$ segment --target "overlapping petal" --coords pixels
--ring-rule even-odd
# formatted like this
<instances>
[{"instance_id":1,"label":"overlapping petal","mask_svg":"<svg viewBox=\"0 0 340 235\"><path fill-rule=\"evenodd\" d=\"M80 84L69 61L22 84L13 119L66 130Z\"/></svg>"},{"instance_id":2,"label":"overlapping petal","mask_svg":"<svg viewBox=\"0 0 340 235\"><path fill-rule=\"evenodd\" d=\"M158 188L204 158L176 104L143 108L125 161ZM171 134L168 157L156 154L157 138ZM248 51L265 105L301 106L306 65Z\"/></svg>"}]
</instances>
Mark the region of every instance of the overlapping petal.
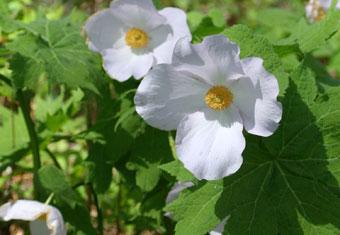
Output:
<instances>
[{"instance_id":1,"label":"overlapping petal","mask_svg":"<svg viewBox=\"0 0 340 235\"><path fill-rule=\"evenodd\" d=\"M117 41L122 37L124 30L124 24L117 19L114 15L112 9L105 9L95 14L88 19L85 25L85 29L89 40L90 48L95 51L100 52L104 50L109 48L113 48Z\"/></svg>"},{"instance_id":2,"label":"overlapping petal","mask_svg":"<svg viewBox=\"0 0 340 235\"><path fill-rule=\"evenodd\" d=\"M157 66L144 78L137 91L135 98L136 111L151 126L164 130L171 130L176 129L179 123L185 115L196 111L205 106L204 99L205 92L208 90L208 84L190 77L178 72L170 65L163 64Z\"/></svg>"},{"instance_id":3,"label":"overlapping petal","mask_svg":"<svg viewBox=\"0 0 340 235\"><path fill-rule=\"evenodd\" d=\"M108 49L103 52L103 62L104 60L103 66L105 70L109 75L109 76L122 82L128 80L132 75L137 79L139 79L145 75L150 69L154 63L154 59L151 53L147 52L143 52L138 55L133 52L131 48L124 46L123 48L117 49Z\"/></svg>"},{"instance_id":4,"label":"overlapping petal","mask_svg":"<svg viewBox=\"0 0 340 235\"><path fill-rule=\"evenodd\" d=\"M191 42L191 34L187 22L187 18L185 12L180 9L168 7L161 10L158 12L162 15L167 19L168 32L168 36L167 40L163 40L164 43L158 45L154 47L154 53L156 60L157 58L157 63L171 63L172 59L173 51L177 42L181 38L185 38ZM163 31L163 33L159 35L166 35Z\"/></svg>"},{"instance_id":5,"label":"overlapping petal","mask_svg":"<svg viewBox=\"0 0 340 235\"><path fill-rule=\"evenodd\" d=\"M253 57L242 60L242 65L247 77L241 78L237 81L233 83L232 87L235 105L239 108L245 129L250 133L261 136L270 136L277 128L282 115L282 106L276 99L279 93L279 88L278 83L275 77L267 72L264 68L262 59Z\"/></svg>"},{"instance_id":6,"label":"overlapping petal","mask_svg":"<svg viewBox=\"0 0 340 235\"><path fill-rule=\"evenodd\" d=\"M137 27L149 31L165 23L166 22L166 18L159 14L153 4L151 0L121 0L119 1L113 1L110 6L112 10L114 16L122 22L130 27Z\"/></svg>"},{"instance_id":7,"label":"overlapping petal","mask_svg":"<svg viewBox=\"0 0 340 235\"><path fill-rule=\"evenodd\" d=\"M201 179L214 180L219 179L234 173L239 169L243 161L242 157L242 153L245 147L245 140L242 133L243 128L241 119L235 107L231 107L223 112L217 112L207 109L202 112L197 112L186 115L177 128L176 143L176 147L178 156L188 170L193 173L196 178Z\"/></svg>"},{"instance_id":8,"label":"overlapping petal","mask_svg":"<svg viewBox=\"0 0 340 235\"><path fill-rule=\"evenodd\" d=\"M203 79L212 85L224 84L226 79L231 80L236 79L244 75L239 58L239 47L230 41L223 35L215 35L213 36L209 36L204 39L202 43L198 44L192 45L188 39L182 39L178 41L175 48L172 62L178 71L185 71Z\"/></svg>"}]
</instances>

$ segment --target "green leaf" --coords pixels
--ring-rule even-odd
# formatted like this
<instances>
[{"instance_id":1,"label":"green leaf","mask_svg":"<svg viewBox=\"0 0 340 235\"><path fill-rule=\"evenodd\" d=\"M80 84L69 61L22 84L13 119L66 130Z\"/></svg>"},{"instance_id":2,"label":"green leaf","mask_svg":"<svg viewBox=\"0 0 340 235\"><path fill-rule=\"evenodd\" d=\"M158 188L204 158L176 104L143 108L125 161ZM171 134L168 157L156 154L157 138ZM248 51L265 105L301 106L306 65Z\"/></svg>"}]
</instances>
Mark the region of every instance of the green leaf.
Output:
<instances>
[{"instance_id":1,"label":"green leaf","mask_svg":"<svg viewBox=\"0 0 340 235\"><path fill-rule=\"evenodd\" d=\"M49 165L42 167L39 171L39 179L43 187L53 193L54 193L56 198L63 202L67 203L70 207L74 208L77 204L82 205L83 203L82 199L80 197L71 187L67 181L65 176L63 172L59 169L54 166Z\"/></svg>"},{"instance_id":2,"label":"green leaf","mask_svg":"<svg viewBox=\"0 0 340 235\"><path fill-rule=\"evenodd\" d=\"M58 207L60 209L63 216L64 220L73 226L78 230L83 232L82 234L90 235L94 235L98 234L97 232L92 225L91 220L91 218L89 212L86 208L85 206L78 205L78 204L73 208L66 204L62 204L60 203L59 202Z\"/></svg>"},{"instance_id":3,"label":"green leaf","mask_svg":"<svg viewBox=\"0 0 340 235\"><path fill-rule=\"evenodd\" d=\"M299 12L294 12L290 10L279 8L268 8L258 11L257 19L258 23L265 25L268 27L275 28L273 27L278 27L281 29L279 30L286 29L291 29L291 26L297 22L302 16Z\"/></svg>"},{"instance_id":4,"label":"green leaf","mask_svg":"<svg viewBox=\"0 0 340 235\"><path fill-rule=\"evenodd\" d=\"M178 199L174 202L166 207L165 209L172 212L175 220L179 221L176 225L176 234L196 234L194 235L204 234L211 230L218 224L220 220L218 216L215 212L215 206L219 199L222 193L223 189L222 182L218 182L216 183L211 183L207 184L202 187L198 187L194 193L187 193L185 194L181 193ZM189 191L193 190L190 187Z\"/></svg>"},{"instance_id":5,"label":"green leaf","mask_svg":"<svg viewBox=\"0 0 340 235\"><path fill-rule=\"evenodd\" d=\"M183 165L180 161L176 160L177 161L172 161L172 162L161 165L159 168L168 173L172 176L176 177L176 180L181 182L190 181L194 181L195 179L195 177L186 169L185 169Z\"/></svg>"},{"instance_id":6,"label":"green leaf","mask_svg":"<svg viewBox=\"0 0 340 235\"><path fill-rule=\"evenodd\" d=\"M132 151L129 164L131 169L136 169L136 184L144 191L150 191L155 188L160 178L161 172L159 166L164 162L168 162L171 157L171 151L168 140L168 136L166 132L163 132L153 128L147 127L144 134L137 138Z\"/></svg>"},{"instance_id":7,"label":"green leaf","mask_svg":"<svg viewBox=\"0 0 340 235\"><path fill-rule=\"evenodd\" d=\"M209 10L208 14L209 16L212 20L213 24L217 27L224 27L226 24L226 20L224 16L223 11L217 8L212 8L214 9Z\"/></svg>"},{"instance_id":8,"label":"green leaf","mask_svg":"<svg viewBox=\"0 0 340 235\"><path fill-rule=\"evenodd\" d=\"M199 25L195 27L195 29L192 33L194 42L198 42L202 40L205 36L209 36L209 35L221 33L224 29L224 27L219 27L215 25L211 17L203 17L205 18L201 19ZM197 15L195 15L195 17L200 17Z\"/></svg>"},{"instance_id":9,"label":"green leaf","mask_svg":"<svg viewBox=\"0 0 340 235\"><path fill-rule=\"evenodd\" d=\"M331 10L327 15L325 19L319 22L314 23L310 24L304 19L300 20L296 26L292 29L292 34L289 38L281 40L278 44L279 45L299 44L300 48L303 52L307 53L319 48L324 45L327 41L334 33L340 29L340 12L335 10Z\"/></svg>"},{"instance_id":10,"label":"green leaf","mask_svg":"<svg viewBox=\"0 0 340 235\"><path fill-rule=\"evenodd\" d=\"M261 57L264 61L264 67L270 72L275 75L278 80L280 88L280 95L283 95L285 91L288 86L288 75L283 68L282 63L273 46L266 38L260 35L254 33L251 29L246 26L242 25L236 25L224 31L224 34L232 41L236 42L240 46L241 50L241 57Z\"/></svg>"},{"instance_id":11,"label":"green leaf","mask_svg":"<svg viewBox=\"0 0 340 235\"><path fill-rule=\"evenodd\" d=\"M1 14L0 17L0 29L3 31L8 33L13 32L21 28L22 28L20 23L12 19L5 15Z\"/></svg>"},{"instance_id":12,"label":"green leaf","mask_svg":"<svg viewBox=\"0 0 340 235\"><path fill-rule=\"evenodd\" d=\"M190 11L187 15L188 21L191 31L195 31L197 28L201 23L205 15L202 13L198 11Z\"/></svg>"},{"instance_id":13,"label":"green leaf","mask_svg":"<svg viewBox=\"0 0 340 235\"><path fill-rule=\"evenodd\" d=\"M339 186L340 146L338 141L340 137L340 111L339 107L340 93L340 86L331 86L321 80L315 80L315 76L309 67L309 61L304 61L292 74L290 83L283 101L283 117L280 127L274 135L268 138L261 138L253 136L247 136L247 146L243 155L244 162L240 170L235 174L220 181L206 183L193 188L191 193L181 194L180 198L168 207L178 221L176 228L176 234L196 235L204 234L215 227L224 217L231 215L225 228L225 234L338 234L340 227L340 190Z\"/></svg>"},{"instance_id":14,"label":"green leaf","mask_svg":"<svg viewBox=\"0 0 340 235\"><path fill-rule=\"evenodd\" d=\"M132 96L131 95L124 98L120 95L121 100L113 100L111 96L111 91L108 84L106 84L101 87L101 97L98 97L97 101L97 122L91 130L102 135L104 137L105 143L93 143L91 147L87 165L90 173L89 180L94 186L97 193L105 193L109 188L112 178L112 170L113 164L120 160L121 157L128 155L128 152L131 151L135 138L139 136L144 130L145 124L135 111L126 115L127 112L133 108Z\"/></svg>"},{"instance_id":15,"label":"green leaf","mask_svg":"<svg viewBox=\"0 0 340 235\"><path fill-rule=\"evenodd\" d=\"M11 51L19 53L22 57L18 60L14 59L11 66L12 70L19 76L14 76L14 81L20 88L24 86L32 88L34 83L39 79L38 73L42 70L46 73L48 81L52 83L61 83L73 88L81 87L99 93L95 87L96 79L101 75L98 57L88 50L83 38L80 36L79 29L73 26L66 21L51 21L45 20L33 23L30 27L35 34L29 32L17 37L14 41L7 44L6 47ZM22 72L22 68L30 73L27 74Z\"/></svg>"},{"instance_id":16,"label":"green leaf","mask_svg":"<svg viewBox=\"0 0 340 235\"><path fill-rule=\"evenodd\" d=\"M43 69L40 63L39 62L29 58L21 56L20 54L16 54L10 61L10 67L13 72L12 77L13 82L16 88L22 88L26 87L33 88L37 85L37 81L42 73Z\"/></svg>"},{"instance_id":17,"label":"green leaf","mask_svg":"<svg viewBox=\"0 0 340 235\"><path fill-rule=\"evenodd\" d=\"M0 133L4 136L0 140L0 160L2 156L7 156L18 150L26 147L29 143L29 137L23 117L21 111L17 112L8 109L0 105Z\"/></svg>"}]
</instances>

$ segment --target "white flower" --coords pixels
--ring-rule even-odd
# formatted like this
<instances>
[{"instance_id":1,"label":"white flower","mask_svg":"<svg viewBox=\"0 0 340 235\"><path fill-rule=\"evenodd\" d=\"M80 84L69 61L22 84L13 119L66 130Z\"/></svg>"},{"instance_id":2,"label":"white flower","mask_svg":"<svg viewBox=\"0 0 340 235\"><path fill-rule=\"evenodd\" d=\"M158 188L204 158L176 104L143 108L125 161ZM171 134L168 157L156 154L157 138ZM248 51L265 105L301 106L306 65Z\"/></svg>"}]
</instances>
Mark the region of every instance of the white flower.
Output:
<instances>
[{"instance_id":1,"label":"white flower","mask_svg":"<svg viewBox=\"0 0 340 235\"><path fill-rule=\"evenodd\" d=\"M245 140L242 133L243 127L250 133L261 136L269 136L275 131L281 118L282 112L281 104L276 100L279 93L278 83L275 77L266 71L262 64L262 59L253 57L240 60L239 55L239 47L221 35L206 37L201 44L192 45L187 40L183 39L178 42L175 49L172 65L164 64L155 66L153 70L142 80L135 97L136 110L145 120L149 124L154 127L165 130L172 130L177 129L176 142L177 153L184 166L199 179L215 180L234 173L240 168L243 160L241 155L245 147Z\"/></svg>"},{"instance_id":2,"label":"white flower","mask_svg":"<svg viewBox=\"0 0 340 235\"><path fill-rule=\"evenodd\" d=\"M184 190L193 186L195 185L191 182L189 181L187 182L177 182L171 189L167 196L166 200L166 204L168 204L172 202L179 197L179 194ZM216 226L209 234L212 235L222 235L224 230L225 225L230 216L228 216L222 220L221 223ZM165 215L171 218L172 217L170 213L168 213Z\"/></svg>"},{"instance_id":3,"label":"white flower","mask_svg":"<svg viewBox=\"0 0 340 235\"><path fill-rule=\"evenodd\" d=\"M311 22L319 21L323 19L331 6L333 0L310 0L308 4L307 4L305 8L307 17ZM338 1L335 8L340 9L340 1Z\"/></svg>"},{"instance_id":4,"label":"white flower","mask_svg":"<svg viewBox=\"0 0 340 235\"><path fill-rule=\"evenodd\" d=\"M99 12L91 17L84 26L89 39L89 47L93 50L101 53L104 61L104 68L111 77L120 81L124 81L133 76L137 79L143 78L154 64L165 63L170 63L174 47L179 38L186 37L191 38L191 34L186 21L186 15L182 10L175 8L167 8L157 11L151 0L119 0L111 3L110 8Z\"/></svg>"},{"instance_id":5,"label":"white flower","mask_svg":"<svg viewBox=\"0 0 340 235\"><path fill-rule=\"evenodd\" d=\"M18 200L14 202L9 202L5 204L0 207L0 219L6 221L15 220L19 220L30 221L30 226L31 234L38 235L66 235L63 218L59 210L54 207L36 201L28 200Z\"/></svg>"}]
</instances>

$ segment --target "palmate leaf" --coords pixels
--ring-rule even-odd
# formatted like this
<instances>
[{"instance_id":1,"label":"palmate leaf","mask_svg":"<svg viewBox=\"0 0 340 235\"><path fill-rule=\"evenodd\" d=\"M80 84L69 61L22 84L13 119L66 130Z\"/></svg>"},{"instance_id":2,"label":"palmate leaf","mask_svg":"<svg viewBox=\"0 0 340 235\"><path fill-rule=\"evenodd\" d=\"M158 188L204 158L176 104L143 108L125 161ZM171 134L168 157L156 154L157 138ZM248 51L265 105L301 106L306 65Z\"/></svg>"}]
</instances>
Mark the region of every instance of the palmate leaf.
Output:
<instances>
[{"instance_id":1,"label":"palmate leaf","mask_svg":"<svg viewBox=\"0 0 340 235\"><path fill-rule=\"evenodd\" d=\"M11 62L11 68L14 73L13 79L15 83L19 88L26 87L32 88L39 78L39 75L43 70L46 74L49 82L62 83L67 85L72 88L80 87L91 90L98 93L95 86L96 80L101 74L98 57L89 50L80 34L79 28L73 26L66 20L53 21L45 20L40 20L26 27L25 33L6 45L8 49L21 55L15 56ZM21 73L22 70L28 71L28 73Z\"/></svg>"},{"instance_id":2,"label":"palmate leaf","mask_svg":"<svg viewBox=\"0 0 340 235\"><path fill-rule=\"evenodd\" d=\"M204 234L215 227L224 217L231 215L225 228L225 234L340 234L340 189L338 185L340 178L340 147L338 143L340 136L340 87L331 87L315 81L306 61L293 72L290 84L283 102L284 113L282 122L278 131L272 136L268 138L261 138L253 136L247 136L247 145L244 155L244 163L237 173L220 181L205 183L201 183L198 187L190 189L191 193L182 194L178 200L166 208L173 213L178 221L176 228L176 234Z\"/></svg>"}]
</instances>

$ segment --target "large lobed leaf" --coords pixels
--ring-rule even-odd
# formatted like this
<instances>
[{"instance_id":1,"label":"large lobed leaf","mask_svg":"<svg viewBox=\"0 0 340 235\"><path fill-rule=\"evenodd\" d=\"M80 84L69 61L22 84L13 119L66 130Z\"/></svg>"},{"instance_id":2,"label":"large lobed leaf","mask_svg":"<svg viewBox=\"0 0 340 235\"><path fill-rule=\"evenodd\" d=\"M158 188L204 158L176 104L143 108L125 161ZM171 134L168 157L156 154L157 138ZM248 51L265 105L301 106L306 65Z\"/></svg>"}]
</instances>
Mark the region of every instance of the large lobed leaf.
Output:
<instances>
[{"instance_id":1,"label":"large lobed leaf","mask_svg":"<svg viewBox=\"0 0 340 235\"><path fill-rule=\"evenodd\" d=\"M53 21L45 20L40 20L25 27L25 33L17 37L14 41L7 44L6 47L10 50L19 54L14 57L11 62L11 68L13 71L13 78L14 82L18 88L27 87L34 87L41 73L45 72L49 82L62 83L67 85L72 88L80 87L99 93L94 85L96 80L100 75L100 67L98 61L98 57L89 51L81 36L78 28L72 25L66 20Z\"/></svg>"},{"instance_id":2,"label":"large lobed leaf","mask_svg":"<svg viewBox=\"0 0 340 235\"><path fill-rule=\"evenodd\" d=\"M270 138L247 137L247 145L244 155L244 163L240 171L222 181L203 183L190 193L182 194L179 199L167 207L178 221L176 228L176 234L204 234L213 228L228 215L231 215L225 228L227 234L338 234L340 227L340 189L338 184L340 177L338 170L340 165L340 147L338 143L340 136L340 90L338 86L331 87L314 79L314 75L308 66L308 61L304 61L293 73L283 102L284 114L279 130Z\"/></svg>"}]
</instances>

